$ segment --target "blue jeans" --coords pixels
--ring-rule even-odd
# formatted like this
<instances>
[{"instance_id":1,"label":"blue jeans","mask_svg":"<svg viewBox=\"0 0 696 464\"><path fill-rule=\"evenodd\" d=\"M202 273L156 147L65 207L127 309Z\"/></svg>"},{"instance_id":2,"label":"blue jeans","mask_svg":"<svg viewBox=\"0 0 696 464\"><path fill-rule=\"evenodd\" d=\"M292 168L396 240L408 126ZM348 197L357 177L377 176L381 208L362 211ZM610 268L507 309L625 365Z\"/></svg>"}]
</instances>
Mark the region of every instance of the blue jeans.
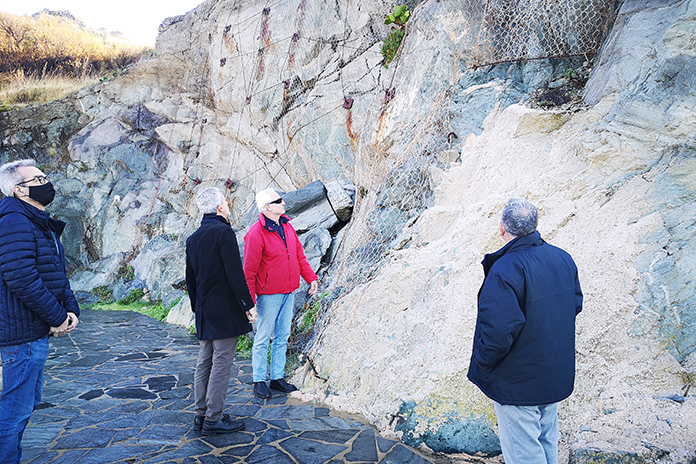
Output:
<instances>
[{"instance_id":1,"label":"blue jeans","mask_svg":"<svg viewBox=\"0 0 696 464\"><path fill-rule=\"evenodd\" d=\"M265 382L268 365L267 357L269 341L272 335L273 340L271 348L270 371L270 380L276 380L284 377L286 359L287 343L290 335L294 303L294 293L288 294L258 295L256 302L256 307L258 315L255 325L255 333L252 354L253 382Z\"/></svg>"},{"instance_id":2,"label":"blue jeans","mask_svg":"<svg viewBox=\"0 0 696 464\"><path fill-rule=\"evenodd\" d=\"M524 406L502 405L494 402L498 423L500 441L504 459L506 464L558 464L558 432L557 403L538 406Z\"/></svg>"},{"instance_id":3,"label":"blue jeans","mask_svg":"<svg viewBox=\"0 0 696 464\"><path fill-rule=\"evenodd\" d=\"M3 388L0 398L0 463L19 463L21 456L21 440L31 414L41 401L43 386L43 374L48 352L48 335L38 340L18 345L0 347L0 351L2 362Z\"/></svg>"}]
</instances>

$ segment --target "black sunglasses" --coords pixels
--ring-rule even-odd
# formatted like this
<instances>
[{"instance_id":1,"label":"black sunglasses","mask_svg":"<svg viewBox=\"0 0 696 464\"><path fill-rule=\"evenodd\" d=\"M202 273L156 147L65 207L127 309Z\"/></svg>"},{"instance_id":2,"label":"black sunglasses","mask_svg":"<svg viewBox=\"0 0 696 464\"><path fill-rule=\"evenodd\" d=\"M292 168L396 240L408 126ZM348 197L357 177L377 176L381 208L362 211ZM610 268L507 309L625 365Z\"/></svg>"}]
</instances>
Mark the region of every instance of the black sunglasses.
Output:
<instances>
[{"instance_id":1,"label":"black sunglasses","mask_svg":"<svg viewBox=\"0 0 696 464\"><path fill-rule=\"evenodd\" d=\"M281 204L283 200L282 197L279 197L278 199L268 202L268 204Z\"/></svg>"}]
</instances>

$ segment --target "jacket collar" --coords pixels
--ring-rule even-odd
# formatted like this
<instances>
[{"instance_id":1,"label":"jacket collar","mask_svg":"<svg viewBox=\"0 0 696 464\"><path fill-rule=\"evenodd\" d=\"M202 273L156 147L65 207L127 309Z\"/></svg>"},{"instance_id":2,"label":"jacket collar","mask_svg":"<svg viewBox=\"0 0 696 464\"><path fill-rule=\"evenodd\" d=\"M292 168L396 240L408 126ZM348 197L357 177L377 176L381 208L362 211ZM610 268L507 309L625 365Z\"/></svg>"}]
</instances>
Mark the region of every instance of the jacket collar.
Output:
<instances>
[{"instance_id":1,"label":"jacket collar","mask_svg":"<svg viewBox=\"0 0 696 464\"><path fill-rule=\"evenodd\" d=\"M38 227L43 230L49 230L55 232L60 237L67 223L51 217L47 211L43 211L24 201L13 197L5 197L0 202L0 217L4 216L10 213L19 213L26 217Z\"/></svg>"},{"instance_id":2,"label":"jacket collar","mask_svg":"<svg viewBox=\"0 0 696 464\"><path fill-rule=\"evenodd\" d=\"M489 271L495 262L507 253L524 249L534 246L538 246L545 243L538 231L536 231L531 234L513 239L504 246L495 252L485 255L482 264L484 268L484 276L487 276Z\"/></svg>"},{"instance_id":3,"label":"jacket collar","mask_svg":"<svg viewBox=\"0 0 696 464\"><path fill-rule=\"evenodd\" d=\"M259 220L263 228L272 233L274 230L272 227L273 221L267 217L261 212ZM289 222L291 220L285 215L281 215L279 219L279 223L281 226Z\"/></svg>"},{"instance_id":4,"label":"jacket collar","mask_svg":"<svg viewBox=\"0 0 696 464\"><path fill-rule=\"evenodd\" d=\"M209 223L221 222L227 225L230 225L229 221L224 218L223 216L219 215L216 213L208 213L203 215L203 217L201 221L201 225L203 225Z\"/></svg>"}]
</instances>

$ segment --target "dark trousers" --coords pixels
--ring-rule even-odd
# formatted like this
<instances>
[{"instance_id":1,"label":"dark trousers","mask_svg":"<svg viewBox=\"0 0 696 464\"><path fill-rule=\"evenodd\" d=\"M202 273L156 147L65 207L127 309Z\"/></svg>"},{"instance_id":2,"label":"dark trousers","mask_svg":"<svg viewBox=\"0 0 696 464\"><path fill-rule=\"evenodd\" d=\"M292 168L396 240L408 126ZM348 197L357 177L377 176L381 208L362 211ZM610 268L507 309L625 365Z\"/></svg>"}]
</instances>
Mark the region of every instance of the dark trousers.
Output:
<instances>
[{"instance_id":1,"label":"dark trousers","mask_svg":"<svg viewBox=\"0 0 696 464\"><path fill-rule=\"evenodd\" d=\"M237 341L237 337L232 338L200 341L199 354L195 372L194 389L196 412L197 416L205 416L208 421L216 422L221 419L228 388L232 365L235 357Z\"/></svg>"}]
</instances>

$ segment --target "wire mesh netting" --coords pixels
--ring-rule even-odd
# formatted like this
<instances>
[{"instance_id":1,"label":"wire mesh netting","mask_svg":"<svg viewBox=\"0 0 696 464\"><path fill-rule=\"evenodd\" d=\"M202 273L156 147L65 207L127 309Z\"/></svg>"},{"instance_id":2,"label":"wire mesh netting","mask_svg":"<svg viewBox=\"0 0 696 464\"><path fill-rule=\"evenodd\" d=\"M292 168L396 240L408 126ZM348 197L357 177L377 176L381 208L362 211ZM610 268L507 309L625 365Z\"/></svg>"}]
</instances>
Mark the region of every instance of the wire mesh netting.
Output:
<instances>
[{"instance_id":1,"label":"wire mesh netting","mask_svg":"<svg viewBox=\"0 0 696 464\"><path fill-rule=\"evenodd\" d=\"M469 12L470 23L472 30L472 65L479 66L508 62L547 58L569 57L582 55L591 56L598 52L615 16L615 0L581 0L569 1L545 0L462 0L462 8Z\"/></svg>"},{"instance_id":2,"label":"wire mesh netting","mask_svg":"<svg viewBox=\"0 0 696 464\"><path fill-rule=\"evenodd\" d=\"M190 86L198 88L200 113L210 106L229 115L223 131L234 143L213 148L227 153L222 164L200 162L208 147L202 144L206 123L203 119L191 125L191 140L183 161L187 177L182 186L190 191L201 183L225 182L232 195L233 214L243 218L253 202L253 192L270 186L285 191L302 186L296 179L342 180L355 185L355 206L350 224L341 233L339 260L331 264L324 276L323 308L373 276L391 249L402 247L408 239L404 232L430 203L433 191L431 168L457 158L447 154L452 140L446 117L453 84L445 79L429 81L427 91L414 92L408 105L423 110L411 116L393 111L393 101L398 97L395 79L405 82L402 62L420 59L418 45L427 37L437 36L442 25L437 8L428 2L406 1L412 15L406 25L384 25L384 16L395 6L386 2L346 0L333 3L305 0L252 2L229 0L216 3L214 30L208 30L212 56L220 57L188 72ZM460 40L467 56L461 58L471 67L514 61L596 54L614 19L614 0L462 0L449 8L465 20ZM388 64L383 47L393 30L402 30L403 41Z\"/></svg>"}]
</instances>

